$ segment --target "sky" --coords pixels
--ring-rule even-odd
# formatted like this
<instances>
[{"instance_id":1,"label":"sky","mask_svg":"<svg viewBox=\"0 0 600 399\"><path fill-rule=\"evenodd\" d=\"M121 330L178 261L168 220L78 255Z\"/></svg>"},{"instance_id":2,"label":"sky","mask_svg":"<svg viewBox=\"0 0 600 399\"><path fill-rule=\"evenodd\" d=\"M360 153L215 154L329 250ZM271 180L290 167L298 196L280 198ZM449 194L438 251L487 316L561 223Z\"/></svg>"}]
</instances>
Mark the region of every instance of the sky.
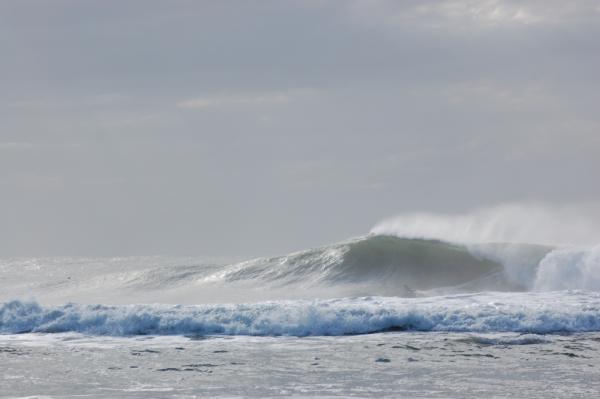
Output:
<instances>
[{"instance_id":1,"label":"sky","mask_svg":"<svg viewBox=\"0 0 600 399\"><path fill-rule=\"evenodd\" d=\"M535 203L573 207L600 203L600 1L554 1L442 0L438 1L348 0L263 1L113 0L3 0L0 9L0 256L107 255L271 255L321 245L368 233L375 224L391 216L415 212L455 214L501 204Z\"/></svg>"}]
</instances>

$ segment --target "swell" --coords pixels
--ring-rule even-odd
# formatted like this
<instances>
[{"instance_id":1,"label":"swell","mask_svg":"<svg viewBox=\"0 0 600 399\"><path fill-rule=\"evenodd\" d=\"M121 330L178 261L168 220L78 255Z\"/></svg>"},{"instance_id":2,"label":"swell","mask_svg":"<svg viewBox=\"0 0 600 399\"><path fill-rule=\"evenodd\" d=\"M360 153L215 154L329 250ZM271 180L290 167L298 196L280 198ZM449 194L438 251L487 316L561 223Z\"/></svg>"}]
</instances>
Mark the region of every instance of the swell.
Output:
<instances>
[{"instance_id":1,"label":"swell","mask_svg":"<svg viewBox=\"0 0 600 399\"><path fill-rule=\"evenodd\" d=\"M69 304L55 307L43 307L34 302L11 301L0 305L0 333L8 334L23 333L52 333L73 332L109 336L186 334L201 335L307 336L360 334L391 331L517 332L542 334L547 333L600 331L600 294L585 292L558 292L553 293L540 293L459 295L427 298L362 297L353 299L280 301L249 304L184 306L180 305L130 305L118 306Z\"/></svg>"}]
</instances>

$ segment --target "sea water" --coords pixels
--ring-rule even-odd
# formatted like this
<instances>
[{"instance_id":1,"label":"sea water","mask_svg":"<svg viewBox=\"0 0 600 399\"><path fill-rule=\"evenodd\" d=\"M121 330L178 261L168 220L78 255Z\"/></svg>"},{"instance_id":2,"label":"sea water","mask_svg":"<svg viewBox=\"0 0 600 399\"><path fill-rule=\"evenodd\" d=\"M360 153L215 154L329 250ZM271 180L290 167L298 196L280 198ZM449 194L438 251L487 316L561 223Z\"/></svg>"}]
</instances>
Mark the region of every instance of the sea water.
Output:
<instances>
[{"instance_id":1,"label":"sea water","mask_svg":"<svg viewBox=\"0 0 600 399\"><path fill-rule=\"evenodd\" d=\"M600 266L598 247L558 247L524 244L459 244L439 241L372 235L284 256L246 260L157 257L92 258L16 258L0 260L0 397L280 397L544 397L595 397L600 390L600 296L597 277Z\"/></svg>"}]
</instances>

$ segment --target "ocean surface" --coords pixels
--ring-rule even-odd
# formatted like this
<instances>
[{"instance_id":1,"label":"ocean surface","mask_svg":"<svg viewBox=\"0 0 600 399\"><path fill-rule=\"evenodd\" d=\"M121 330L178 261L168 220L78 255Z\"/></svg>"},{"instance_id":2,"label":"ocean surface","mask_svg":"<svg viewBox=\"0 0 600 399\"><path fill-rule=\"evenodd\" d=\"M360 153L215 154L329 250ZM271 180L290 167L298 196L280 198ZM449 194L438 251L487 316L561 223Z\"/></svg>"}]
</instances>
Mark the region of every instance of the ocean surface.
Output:
<instances>
[{"instance_id":1,"label":"ocean surface","mask_svg":"<svg viewBox=\"0 0 600 399\"><path fill-rule=\"evenodd\" d=\"M277 397L545 397L597 397L600 385L600 248L509 243L462 243L374 234L282 256L248 260L162 257L86 258L0 258L0 397Z\"/></svg>"}]
</instances>

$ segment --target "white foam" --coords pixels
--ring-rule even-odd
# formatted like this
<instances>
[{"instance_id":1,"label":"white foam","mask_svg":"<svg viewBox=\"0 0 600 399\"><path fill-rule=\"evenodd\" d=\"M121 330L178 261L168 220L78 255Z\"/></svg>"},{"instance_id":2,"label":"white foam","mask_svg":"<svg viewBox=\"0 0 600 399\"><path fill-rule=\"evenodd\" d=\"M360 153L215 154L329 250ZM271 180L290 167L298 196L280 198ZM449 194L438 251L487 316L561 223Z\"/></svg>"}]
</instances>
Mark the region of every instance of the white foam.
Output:
<instances>
[{"instance_id":1,"label":"white foam","mask_svg":"<svg viewBox=\"0 0 600 399\"><path fill-rule=\"evenodd\" d=\"M0 306L0 333L41 332L47 333L68 332L116 336L142 334L166 335L175 334L203 334L275 336L340 335L369 333L397 329L429 331L484 332L516 332L539 333L600 331L600 294L590 292L567 291L547 293L493 293L420 298L363 297L355 299L278 301L252 304L183 306L177 305L132 305L116 306L67 304L62 306L46 308L32 302L11 301Z\"/></svg>"},{"instance_id":2,"label":"white foam","mask_svg":"<svg viewBox=\"0 0 600 399\"><path fill-rule=\"evenodd\" d=\"M557 249L547 254L541 261L537 270L536 278L534 284L534 289L540 291L545 291L571 289L600 290L600 245L588 249L584 248L570 247Z\"/></svg>"}]
</instances>

